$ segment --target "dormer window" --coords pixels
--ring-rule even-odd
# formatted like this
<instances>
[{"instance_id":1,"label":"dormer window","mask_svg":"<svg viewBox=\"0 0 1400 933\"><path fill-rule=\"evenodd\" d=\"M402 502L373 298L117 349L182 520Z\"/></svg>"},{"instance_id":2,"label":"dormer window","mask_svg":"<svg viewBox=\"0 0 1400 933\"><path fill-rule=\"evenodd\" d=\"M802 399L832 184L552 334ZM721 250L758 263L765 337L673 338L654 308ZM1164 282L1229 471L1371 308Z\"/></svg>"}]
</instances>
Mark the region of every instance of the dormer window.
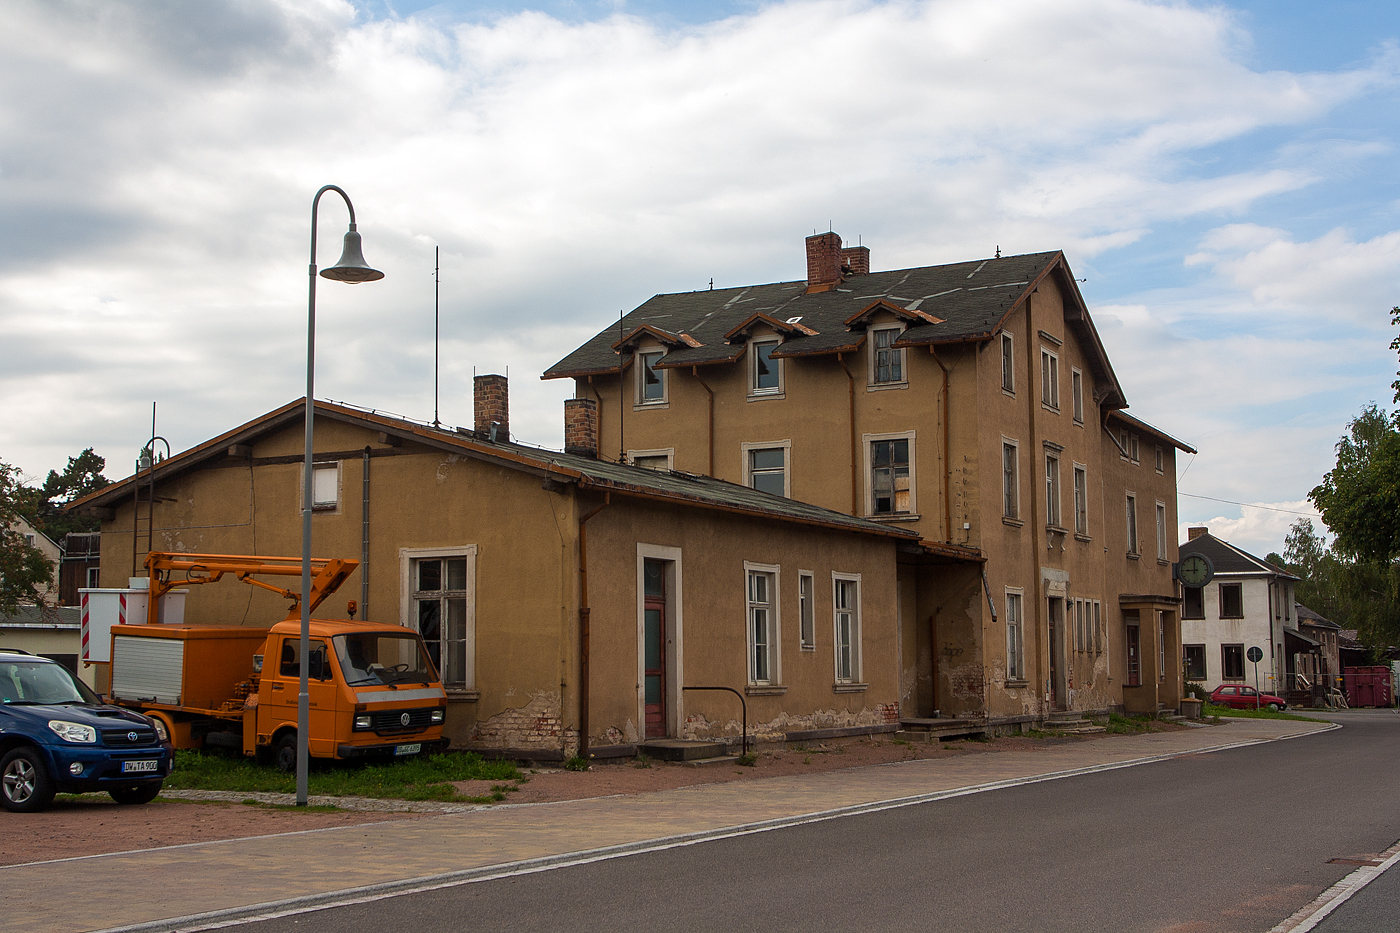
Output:
<instances>
[{"instance_id":1,"label":"dormer window","mask_svg":"<svg viewBox=\"0 0 1400 933\"><path fill-rule=\"evenodd\" d=\"M656 404L664 403L667 399L666 371L657 367L664 354L664 350L644 350L637 353L637 401L639 405Z\"/></svg>"},{"instance_id":2,"label":"dormer window","mask_svg":"<svg viewBox=\"0 0 1400 933\"><path fill-rule=\"evenodd\" d=\"M893 346L902 331L900 327L887 327L872 330L871 335L872 357L872 368L870 381L872 385L900 385L906 382L904 371L904 350Z\"/></svg>"},{"instance_id":3,"label":"dormer window","mask_svg":"<svg viewBox=\"0 0 1400 933\"><path fill-rule=\"evenodd\" d=\"M779 347L779 340L762 340L751 343L750 386L750 395L773 395L782 393L782 360L772 358L772 353Z\"/></svg>"}]
</instances>

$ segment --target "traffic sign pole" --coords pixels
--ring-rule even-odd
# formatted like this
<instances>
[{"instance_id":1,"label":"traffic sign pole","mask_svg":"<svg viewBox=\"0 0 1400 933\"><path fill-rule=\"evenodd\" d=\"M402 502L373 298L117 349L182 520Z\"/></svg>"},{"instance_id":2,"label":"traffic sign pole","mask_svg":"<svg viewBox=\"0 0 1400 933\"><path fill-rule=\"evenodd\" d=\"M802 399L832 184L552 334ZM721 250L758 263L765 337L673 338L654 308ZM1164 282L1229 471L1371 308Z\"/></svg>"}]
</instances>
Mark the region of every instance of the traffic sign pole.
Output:
<instances>
[{"instance_id":1,"label":"traffic sign pole","mask_svg":"<svg viewBox=\"0 0 1400 933\"><path fill-rule=\"evenodd\" d=\"M1247 656L1250 661L1254 663L1256 686L1256 711L1260 710L1261 701L1259 683L1258 664L1262 659L1263 655L1262 650L1258 646L1253 646L1248 649Z\"/></svg>"}]
</instances>

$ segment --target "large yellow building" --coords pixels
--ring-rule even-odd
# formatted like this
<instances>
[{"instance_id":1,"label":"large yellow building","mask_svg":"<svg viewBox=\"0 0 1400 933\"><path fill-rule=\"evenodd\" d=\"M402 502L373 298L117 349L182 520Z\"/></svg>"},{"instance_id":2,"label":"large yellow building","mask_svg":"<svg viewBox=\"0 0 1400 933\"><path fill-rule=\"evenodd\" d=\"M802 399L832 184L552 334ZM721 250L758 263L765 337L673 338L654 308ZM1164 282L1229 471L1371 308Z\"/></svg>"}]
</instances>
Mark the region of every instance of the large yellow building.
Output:
<instances>
[{"instance_id":1,"label":"large yellow building","mask_svg":"<svg viewBox=\"0 0 1400 933\"><path fill-rule=\"evenodd\" d=\"M1063 254L1054 252L871 273L869 249L844 247L832 232L807 238L807 280L655 296L551 367L543 378L572 378L577 399L593 400L600 418L601 455L645 466L716 477L918 534L919 542L900 546L897 580L899 703L904 720L986 716L995 728L1012 728L1062 712L1175 708L1181 696L1180 598L1171 573L1176 556L1176 452L1192 448L1125 413L1126 399Z\"/></svg>"}]
</instances>

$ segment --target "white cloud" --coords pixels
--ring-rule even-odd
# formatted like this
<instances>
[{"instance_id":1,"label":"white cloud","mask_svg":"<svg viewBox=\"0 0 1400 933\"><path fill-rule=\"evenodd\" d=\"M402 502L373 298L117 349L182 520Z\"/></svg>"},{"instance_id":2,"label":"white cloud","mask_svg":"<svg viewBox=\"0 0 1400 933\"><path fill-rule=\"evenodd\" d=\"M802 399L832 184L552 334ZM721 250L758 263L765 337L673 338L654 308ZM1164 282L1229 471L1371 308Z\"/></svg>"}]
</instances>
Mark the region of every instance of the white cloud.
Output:
<instances>
[{"instance_id":1,"label":"white cloud","mask_svg":"<svg viewBox=\"0 0 1400 933\"><path fill-rule=\"evenodd\" d=\"M9 5L0 48L0 202L11 221L0 235L0 385L9 413L0 429L0 456L38 473L91 443L123 465L146 438L151 399L178 450L301 394L307 211L312 191L333 180L355 198L368 259L389 274L373 286L321 285L318 384L320 395L431 418L432 243L443 245L443 414L465 422L471 370L512 369L515 432L531 442L558 443L562 383L539 384L537 374L603 323L658 291L801 277L801 235L831 220L847 236L863 235L879 269L1062 246L1093 256L1144 239L1157 224L1246 213L1258 199L1310 185L1316 170L1281 164L1214 173L1196 162L1199 151L1265 128L1303 124L1395 78L1392 56L1337 74L1256 73L1241 63L1238 27L1223 11L1125 0L780 3L709 25L669 29L627 14L574 24L527 12L483 24L359 20L346 2ZM1125 325L1111 350L1132 398L1169 389L1171 372L1199 371L1198 359L1229 364L1231 396L1286 397L1285 379L1249 380L1303 358L1243 340L1205 352L1151 314L1106 309ZM1316 293L1289 272L1289 259L1336 253L1330 274L1382 276L1393 242L1288 244L1282 231L1268 241L1202 244L1223 279L1261 301L1304 302ZM321 264L333 261L346 215L337 201L323 202Z\"/></svg>"},{"instance_id":2,"label":"white cloud","mask_svg":"<svg viewBox=\"0 0 1400 933\"><path fill-rule=\"evenodd\" d=\"M1297 521L1312 518L1315 527L1321 529L1320 520L1308 501L1300 501L1275 503L1259 503L1237 508L1239 517L1218 514L1208 518L1210 508L1219 509L1219 504L1212 505L1203 501L1197 503L1205 508L1197 512L1202 518L1180 523L1178 530L1180 542L1188 541L1190 527L1207 526L1212 535L1261 558L1266 558L1270 552L1282 553L1286 537L1291 526ZM1186 503L1192 501L1183 499L1183 511Z\"/></svg>"}]
</instances>

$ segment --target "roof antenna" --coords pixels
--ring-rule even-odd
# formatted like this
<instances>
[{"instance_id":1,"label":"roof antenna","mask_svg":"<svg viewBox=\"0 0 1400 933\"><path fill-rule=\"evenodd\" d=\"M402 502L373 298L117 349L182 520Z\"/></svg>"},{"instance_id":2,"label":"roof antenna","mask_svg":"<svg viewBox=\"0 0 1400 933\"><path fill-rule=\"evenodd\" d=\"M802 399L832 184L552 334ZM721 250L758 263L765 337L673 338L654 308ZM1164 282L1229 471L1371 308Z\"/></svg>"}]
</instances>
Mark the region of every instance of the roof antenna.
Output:
<instances>
[{"instance_id":1,"label":"roof antenna","mask_svg":"<svg viewBox=\"0 0 1400 933\"><path fill-rule=\"evenodd\" d=\"M439 246L435 246L435 266L434 270L435 286L435 304L434 319L435 323L434 346L434 419L433 424L434 428L440 428L441 424L439 418L439 303L440 279Z\"/></svg>"},{"instance_id":2,"label":"roof antenna","mask_svg":"<svg viewBox=\"0 0 1400 933\"><path fill-rule=\"evenodd\" d=\"M624 310L619 309L619 342L618 346L619 364L619 452L618 463L626 463L624 425L625 427L625 389L624 366L622 356L624 349L622 342L624 338L623 331L623 324Z\"/></svg>"},{"instance_id":3,"label":"roof antenna","mask_svg":"<svg viewBox=\"0 0 1400 933\"><path fill-rule=\"evenodd\" d=\"M999 245L997 245L994 258L1000 259L1000 249Z\"/></svg>"},{"instance_id":4,"label":"roof antenna","mask_svg":"<svg viewBox=\"0 0 1400 933\"><path fill-rule=\"evenodd\" d=\"M711 277L709 281L709 290L713 291L713 277Z\"/></svg>"}]
</instances>

